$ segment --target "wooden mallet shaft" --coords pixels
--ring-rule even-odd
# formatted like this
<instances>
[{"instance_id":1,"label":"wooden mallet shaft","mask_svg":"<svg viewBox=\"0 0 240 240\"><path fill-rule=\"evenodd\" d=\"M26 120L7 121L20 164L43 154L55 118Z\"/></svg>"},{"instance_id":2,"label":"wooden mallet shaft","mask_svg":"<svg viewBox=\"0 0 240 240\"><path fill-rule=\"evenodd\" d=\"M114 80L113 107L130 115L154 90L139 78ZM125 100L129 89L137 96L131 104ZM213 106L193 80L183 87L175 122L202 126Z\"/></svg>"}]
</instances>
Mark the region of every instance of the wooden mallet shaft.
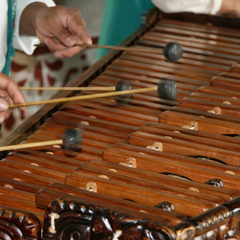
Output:
<instances>
[{"instance_id":1,"label":"wooden mallet shaft","mask_svg":"<svg viewBox=\"0 0 240 240\"><path fill-rule=\"evenodd\" d=\"M134 89L130 90L120 91L105 93L101 93L88 95L71 97L65 98L53 99L40 101L23 103L19 104L14 104L9 106L9 109L37 105L47 104L65 102L81 100L99 98L108 97L121 95L138 93L145 92L153 91L157 91L158 89L158 87L156 85L155 87L145 88Z\"/></svg>"},{"instance_id":2,"label":"wooden mallet shaft","mask_svg":"<svg viewBox=\"0 0 240 240\"><path fill-rule=\"evenodd\" d=\"M57 91L62 90L68 90L72 91L77 90L82 91L86 90L84 91L114 91L116 87L115 86L111 86L109 87L20 87L21 90L59 90Z\"/></svg>"},{"instance_id":3,"label":"wooden mallet shaft","mask_svg":"<svg viewBox=\"0 0 240 240\"><path fill-rule=\"evenodd\" d=\"M88 48L100 48L113 50L126 51L132 51L139 52L152 53L163 54L163 49L141 48L124 47L120 46L115 46L103 45L91 44L93 45L85 44L76 44L73 46L76 46ZM41 44L36 45L37 47L46 46L46 45L41 43Z\"/></svg>"},{"instance_id":4,"label":"wooden mallet shaft","mask_svg":"<svg viewBox=\"0 0 240 240\"><path fill-rule=\"evenodd\" d=\"M50 141L47 141L31 143L21 144L16 145L12 145L0 147L0 152L3 151L7 151L21 149L37 147L52 145L55 145L62 144L62 140L54 140Z\"/></svg>"}]
</instances>

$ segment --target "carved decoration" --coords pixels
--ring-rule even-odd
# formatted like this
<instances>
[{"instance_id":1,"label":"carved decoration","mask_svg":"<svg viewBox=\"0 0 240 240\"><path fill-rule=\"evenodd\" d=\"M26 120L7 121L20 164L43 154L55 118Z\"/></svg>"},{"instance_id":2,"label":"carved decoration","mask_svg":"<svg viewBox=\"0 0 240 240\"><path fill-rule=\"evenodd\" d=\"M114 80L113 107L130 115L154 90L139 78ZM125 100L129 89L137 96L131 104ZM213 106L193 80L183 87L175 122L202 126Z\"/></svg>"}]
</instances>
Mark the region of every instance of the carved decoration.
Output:
<instances>
[{"instance_id":1,"label":"carved decoration","mask_svg":"<svg viewBox=\"0 0 240 240\"><path fill-rule=\"evenodd\" d=\"M224 186L223 182L219 179L211 179L205 182L205 183L216 187L223 188Z\"/></svg>"},{"instance_id":2,"label":"carved decoration","mask_svg":"<svg viewBox=\"0 0 240 240\"><path fill-rule=\"evenodd\" d=\"M155 205L155 207L160 208L166 211L174 211L174 205L170 202L162 202L162 203Z\"/></svg>"},{"instance_id":3,"label":"carved decoration","mask_svg":"<svg viewBox=\"0 0 240 240\"><path fill-rule=\"evenodd\" d=\"M239 239L234 236L238 236L239 231L240 213L240 197L233 200L223 204L215 208L188 220L175 226L174 227L177 235L177 239L193 239L197 240L206 239L216 239L220 240L225 239Z\"/></svg>"},{"instance_id":4,"label":"carved decoration","mask_svg":"<svg viewBox=\"0 0 240 240\"><path fill-rule=\"evenodd\" d=\"M227 203L221 205L195 217L189 219L175 226L170 226L138 217L134 217L128 214L118 212L79 202L74 202L70 200L66 200L62 199L54 201L47 209L45 215L44 222L43 237L47 239L74 239L105 240L109 239L118 240L169 240L192 239L198 240L207 239L230 239L238 235L239 231L240 213L240 197Z\"/></svg>"},{"instance_id":5,"label":"carved decoration","mask_svg":"<svg viewBox=\"0 0 240 240\"><path fill-rule=\"evenodd\" d=\"M47 208L44 219L43 238L64 239L79 239L102 240L111 239L115 240L119 239L136 240L171 240L176 239L176 237L172 227L151 221L138 217L134 217L130 215L121 213L106 209L78 202L74 202L62 199L55 201Z\"/></svg>"},{"instance_id":6,"label":"carved decoration","mask_svg":"<svg viewBox=\"0 0 240 240\"><path fill-rule=\"evenodd\" d=\"M41 239L41 226L39 221L36 216L30 213L25 213L8 210L1 208L0 209L0 239L15 240L26 240L24 239L32 240L36 240Z\"/></svg>"}]
</instances>

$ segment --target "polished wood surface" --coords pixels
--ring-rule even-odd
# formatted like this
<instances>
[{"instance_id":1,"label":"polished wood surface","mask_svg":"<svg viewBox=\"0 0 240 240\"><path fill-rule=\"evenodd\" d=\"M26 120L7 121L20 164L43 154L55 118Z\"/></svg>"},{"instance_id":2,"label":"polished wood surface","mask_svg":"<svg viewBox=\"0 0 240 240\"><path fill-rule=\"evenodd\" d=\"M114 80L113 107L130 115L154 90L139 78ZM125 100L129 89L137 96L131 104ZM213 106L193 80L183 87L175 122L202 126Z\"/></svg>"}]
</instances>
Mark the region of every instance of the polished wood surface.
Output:
<instances>
[{"instance_id":1,"label":"polished wood surface","mask_svg":"<svg viewBox=\"0 0 240 240\"><path fill-rule=\"evenodd\" d=\"M43 226L43 236L49 238L68 236L76 232L95 239L104 239L93 232L102 228L106 229L104 219L109 219L111 227L119 230L127 218L131 223L137 219L138 223L132 231L128 225L126 235L130 240L144 224L168 239L207 239L223 239L230 238L239 239L240 179L240 151L239 84L240 31L226 27L220 18L211 18L213 26L203 23L209 17L199 16L200 24L194 23L195 17L189 22L190 15L186 14L188 21L175 20L175 15L164 17L149 30L143 30L132 36L126 45L144 48L163 48L167 42L174 41L181 43L184 49L184 56L177 62L169 62L161 55L153 53L128 52L118 53L112 52L72 83L73 87L88 85L92 87L113 87L120 78L129 78L136 89L155 88L161 77L176 79L178 90L175 100L161 99L156 91L133 94L126 105L118 103L117 98L107 97L49 105L45 107L12 134L2 141L0 145L33 143L60 139L64 131L71 128L79 130L83 139L80 151L74 152L63 149L60 143L54 145L20 149L9 152L0 152L3 158L0 164L0 206L9 207L15 206L18 210L26 210L36 215ZM79 97L87 97L94 93L91 88L86 91L60 92L56 99L70 96ZM70 220L69 225L65 225L65 216L71 212L82 223L77 225ZM121 221L116 216L119 211L124 213ZM85 216L84 209L92 209ZM145 236L143 232L138 232L136 236ZM140 237L136 239L151 239L149 238ZM74 226L73 230L69 230L70 226ZM142 219L148 219L143 224ZM85 231L88 227L92 231ZM98 228L93 228L98 223ZM109 236L114 236L112 231Z\"/></svg>"}]
</instances>

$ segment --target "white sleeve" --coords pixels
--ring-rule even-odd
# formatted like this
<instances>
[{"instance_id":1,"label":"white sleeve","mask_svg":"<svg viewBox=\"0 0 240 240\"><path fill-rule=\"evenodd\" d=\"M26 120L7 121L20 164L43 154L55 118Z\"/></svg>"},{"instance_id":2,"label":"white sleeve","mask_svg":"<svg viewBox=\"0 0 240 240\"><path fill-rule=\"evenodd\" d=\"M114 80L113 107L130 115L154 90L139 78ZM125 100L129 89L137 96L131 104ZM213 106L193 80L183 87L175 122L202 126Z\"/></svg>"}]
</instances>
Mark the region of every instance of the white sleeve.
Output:
<instances>
[{"instance_id":1,"label":"white sleeve","mask_svg":"<svg viewBox=\"0 0 240 240\"><path fill-rule=\"evenodd\" d=\"M28 5L33 2L40 2L45 3L47 6L52 7L50 6L55 6L55 3L51 0L17 0L16 7L15 23L15 27L13 37L13 44L14 48L19 49L17 50L23 51L27 54L30 55L32 54L36 47L33 45L37 44L41 43L40 42L37 37L27 36L19 36L19 25L21 14L27 5Z\"/></svg>"},{"instance_id":2,"label":"white sleeve","mask_svg":"<svg viewBox=\"0 0 240 240\"><path fill-rule=\"evenodd\" d=\"M168 13L185 12L191 12L198 13L211 14L213 15L218 13L220 9L222 4L222 0L152 0L153 4L158 8L164 12Z\"/></svg>"}]
</instances>

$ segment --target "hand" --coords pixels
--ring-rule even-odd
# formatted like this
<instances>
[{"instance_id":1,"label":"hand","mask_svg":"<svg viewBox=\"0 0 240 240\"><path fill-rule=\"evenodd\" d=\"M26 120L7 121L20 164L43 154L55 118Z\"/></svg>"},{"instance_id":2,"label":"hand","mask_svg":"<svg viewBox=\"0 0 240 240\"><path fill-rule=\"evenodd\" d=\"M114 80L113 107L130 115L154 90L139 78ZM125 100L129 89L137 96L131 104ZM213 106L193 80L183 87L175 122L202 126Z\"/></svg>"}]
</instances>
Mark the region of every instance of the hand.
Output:
<instances>
[{"instance_id":1,"label":"hand","mask_svg":"<svg viewBox=\"0 0 240 240\"><path fill-rule=\"evenodd\" d=\"M17 85L13 80L3 73L0 73L0 124L11 115L11 109L8 109L9 105L13 104L14 103L25 103L23 95ZM20 110L25 111L26 109L25 107L21 107Z\"/></svg>"},{"instance_id":2,"label":"hand","mask_svg":"<svg viewBox=\"0 0 240 240\"><path fill-rule=\"evenodd\" d=\"M21 16L20 25L20 35L36 35L42 43L45 43L54 54L56 58L71 57L76 54L84 48L82 47L73 47L74 43L83 44L92 44L92 40L86 30L86 23L82 18L79 10L62 6L51 7L47 7L45 4L37 2L33 2L26 7L23 12Z\"/></svg>"},{"instance_id":3,"label":"hand","mask_svg":"<svg viewBox=\"0 0 240 240\"><path fill-rule=\"evenodd\" d=\"M240 1L238 0L222 0L222 4L220 9L218 13L219 14L228 14L233 15L239 18L240 16Z\"/></svg>"},{"instance_id":4,"label":"hand","mask_svg":"<svg viewBox=\"0 0 240 240\"><path fill-rule=\"evenodd\" d=\"M62 57L70 57L76 54L84 48L81 47L71 47L76 43L82 44L83 43L88 44L92 44L92 41L90 37L85 28L87 23L82 19L80 11L78 10L61 6L57 6L55 7L51 7L41 8L37 13L35 18L36 32L37 37L48 46L51 51L55 52L55 57L61 58Z\"/></svg>"}]
</instances>

